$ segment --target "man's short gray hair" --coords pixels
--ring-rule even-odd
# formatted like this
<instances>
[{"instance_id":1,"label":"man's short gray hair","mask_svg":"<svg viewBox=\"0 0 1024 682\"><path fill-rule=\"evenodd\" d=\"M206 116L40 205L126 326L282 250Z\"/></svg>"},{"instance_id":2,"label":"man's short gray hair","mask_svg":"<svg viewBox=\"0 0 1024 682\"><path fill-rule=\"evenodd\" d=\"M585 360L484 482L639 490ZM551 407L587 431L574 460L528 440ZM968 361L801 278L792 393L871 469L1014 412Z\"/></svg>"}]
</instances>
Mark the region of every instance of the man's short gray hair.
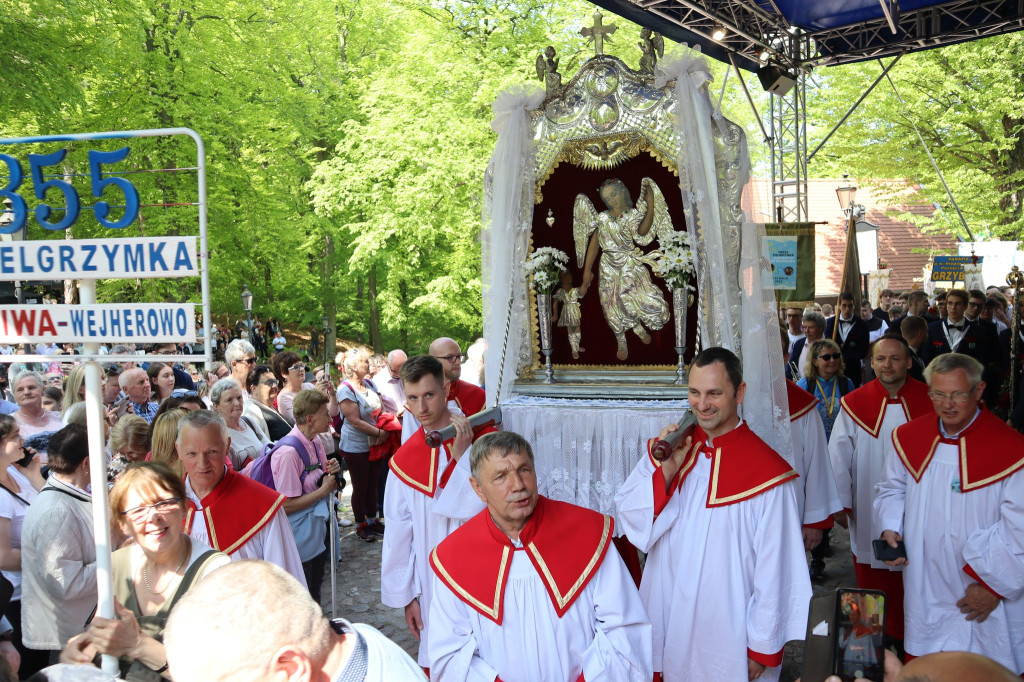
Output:
<instances>
[{"instance_id":1,"label":"man's short gray hair","mask_svg":"<svg viewBox=\"0 0 1024 682\"><path fill-rule=\"evenodd\" d=\"M178 424L178 434L175 442L179 446L186 426L198 430L211 426L218 426L222 437L226 443L229 437L227 426L223 418L217 411L201 409L188 412L179 419Z\"/></svg>"},{"instance_id":2,"label":"man's short gray hair","mask_svg":"<svg viewBox=\"0 0 1024 682\"><path fill-rule=\"evenodd\" d=\"M522 435L508 431L500 431L486 434L477 439L474 443L470 452L470 460L471 474L479 482L479 471L484 461L494 456L503 457L515 452L525 453L532 464L534 463L534 454L528 441Z\"/></svg>"},{"instance_id":3,"label":"man's short gray hair","mask_svg":"<svg viewBox=\"0 0 1024 682\"><path fill-rule=\"evenodd\" d=\"M223 392L229 389L234 388L241 391L241 387L236 380L230 377L226 377L219 380L211 387L210 396L212 403L219 404L221 400Z\"/></svg>"},{"instance_id":4,"label":"man's short gray hair","mask_svg":"<svg viewBox=\"0 0 1024 682\"><path fill-rule=\"evenodd\" d=\"M803 314L802 322L806 324L807 322L813 323L823 328L827 325L823 314L815 310L807 311Z\"/></svg>"},{"instance_id":5,"label":"man's short gray hair","mask_svg":"<svg viewBox=\"0 0 1024 682\"><path fill-rule=\"evenodd\" d=\"M138 367L135 367L130 369L123 371L118 378L119 385L122 389L126 389L133 376L140 372L148 377L145 370Z\"/></svg>"},{"instance_id":6,"label":"man's short gray hair","mask_svg":"<svg viewBox=\"0 0 1024 682\"><path fill-rule=\"evenodd\" d=\"M130 355L134 354L128 346L123 344L119 344L113 346L110 351L110 355Z\"/></svg>"},{"instance_id":7,"label":"man's short gray hair","mask_svg":"<svg viewBox=\"0 0 1024 682\"><path fill-rule=\"evenodd\" d=\"M251 354L255 355L255 350L252 344L245 340L241 339L236 339L229 344L225 352L225 360L229 365L234 362L243 360L245 356Z\"/></svg>"},{"instance_id":8,"label":"man's short gray hair","mask_svg":"<svg viewBox=\"0 0 1024 682\"><path fill-rule=\"evenodd\" d=\"M963 354L955 353L947 353L934 358L924 370L924 379L930 386L932 377L937 374L942 375L951 373L962 368L967 374L968 379L972 386L976 386L981 382L984 368L982 364L974 358Z\"/></svg>"},{"instance_id":9,"label":"man's short gray hair","mask_svg":"<svg viewBox=\"0 0 1024 682\"><path fill-rule=\"evenodd\" d=\"M164 639L169 663L182 679L208 679L223 682L247 681L262 677L280 647L291 645L300 647L315 666L322 663L332 646L331 628L320 607L297 580L277 565L261 560L247 559L233 562L213 572L190 588L175 606L165 628Z\"/></svg>"}]
</instances>

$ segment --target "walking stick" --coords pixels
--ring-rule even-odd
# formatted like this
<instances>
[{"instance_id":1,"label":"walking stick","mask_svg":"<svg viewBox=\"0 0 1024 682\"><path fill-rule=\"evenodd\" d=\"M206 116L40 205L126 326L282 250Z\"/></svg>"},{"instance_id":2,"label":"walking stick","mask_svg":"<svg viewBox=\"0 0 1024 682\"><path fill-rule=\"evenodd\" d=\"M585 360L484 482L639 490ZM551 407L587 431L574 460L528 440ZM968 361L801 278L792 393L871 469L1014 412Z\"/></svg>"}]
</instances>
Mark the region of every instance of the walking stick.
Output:
<instances>
[{"instance_id":1,"label":"walking stick","mask_svg":"<svg viewBox=\"0 0 1024 682\"><path fill-rule=\"evenodd\" d=\"M337 551L337 516L336 505L337 497L336 493L332 493L330 502L331 522L330 526L328 530L330 536L329 545L329 552L331 591L331 608L332 620L338 619L337 608L337 591L336 584L337 558L336 549Z\"/></svg>"}]
</instances>

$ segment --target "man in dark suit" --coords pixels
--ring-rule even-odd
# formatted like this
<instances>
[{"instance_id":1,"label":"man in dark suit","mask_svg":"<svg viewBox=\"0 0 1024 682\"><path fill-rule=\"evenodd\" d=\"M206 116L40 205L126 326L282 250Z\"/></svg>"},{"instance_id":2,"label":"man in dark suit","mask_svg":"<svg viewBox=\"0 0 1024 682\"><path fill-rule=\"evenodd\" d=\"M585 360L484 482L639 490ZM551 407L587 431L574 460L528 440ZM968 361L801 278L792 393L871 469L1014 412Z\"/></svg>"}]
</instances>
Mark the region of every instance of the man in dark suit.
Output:
<instances>
[{"instance_id":1,"label":"man in dark suit","mask_svg":"<svg viewBox=\"0 0 1024 682\"><path fill-rule=\"evenodd\" d=\"M807 350L813 342L824 337L824 332L826 325L826 321L823 315L815 310L809 310L803 314L802 328L806 337L797 340L793 345L790 355L790 363L795 365L796 373L791 380L796 381L804 376L803 372L807 361Z\"/></svg>"},{"instance_id":2,"label":"man in dark suit","mask_svg":"<svg viewBox=\"0 0 1024 682\"><path fill-rule=\"evenodd\" d=\"M998 402L1003 375L1009 367L1009 349L1000 341L998 325L990 318L984 320L983 311L988 301L985 292L977 289L973 289L968 292L969 297L965 315L966 319L979 327L982 334L986 339L990 353L985 357L979 359L985 367L983 377L986 384L983 399L990 407Z\"/></svg>"},{"instance_id":3,"label":"man in dark suit","mask_svg":"<svg viewBox=\"0 0 1024 682\"><path fill-rule=\"evenodd\" d=\"M947 319L931 323L928 329L928 340L925 361L929 362L936 356L952 352L968 355L976 359L984 365L996 355L998 341L990 336L990 330L966 319L965 315L969 299L968 292L962 289L953 289L948 292L946 298Z\"/></svg>"},{"instance_id":4,"label":"man in dark suit","mask_svg":"<svg viewBox=\"0 0 1024 682\"><path fill-rule=\"evenodd\" d=\"M896 295L894 291L890 289L883 289L879 295L879 306L872 311L874 317L879 318L885 321L887 325L891 322L888 311L893 299Z\"/></svg>"},{"instance_id":5,"label":"man in dark suit","mask_svg":"<svg viewBox=\"0 0 1024 682\"><path fill-rule=\"evenodd\" d=\"M865 322L854 313L854 302L852 294L844 293L840 295L838 314L826 322L825 337L834 339L840 346L845 366L845 374L853 383L855 388L860 386L862 382L862 361L868 354L870 345L868 328Z\"/></svg>"},{"instance_id":6,"label":"man in dark suit","mask_svg":"<svg viewBox=\"0 0 1024 682\"><path fill-rule=\"evenodd\" d=\"M900 327L900 332L909 345L911 363L907 375L920 381L924 381L923 372L926 365L922 355L927 346L928 334L928 323L924 318L917 316L909 316L904 319Z\"/></svg>"},{"instance_id":7,"label":"man in dark suit","mask_svg":"<svg viewBox=\"0 0 1024 682\"><path fill-rule=\"evenodd\" d=\"M900 333L900 326L903 320L910 316L915 316L923 318L928 325L936 320L928 314L929 304L927 295L924 291L918 290L913 290L908 296L906 314L891 321L889 325L891 332Z\"/></svg>"}]
</instances>

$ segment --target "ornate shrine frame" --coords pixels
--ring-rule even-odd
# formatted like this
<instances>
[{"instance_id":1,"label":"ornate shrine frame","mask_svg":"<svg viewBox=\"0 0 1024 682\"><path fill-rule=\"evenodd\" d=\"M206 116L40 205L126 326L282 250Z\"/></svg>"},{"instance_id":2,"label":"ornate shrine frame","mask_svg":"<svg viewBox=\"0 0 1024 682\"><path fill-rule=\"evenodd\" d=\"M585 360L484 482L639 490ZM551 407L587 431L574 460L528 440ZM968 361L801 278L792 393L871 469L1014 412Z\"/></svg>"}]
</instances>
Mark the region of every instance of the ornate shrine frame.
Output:
<instances>
[{"instance_id":1,"label":"ornate shrine frame","mask_svg":"<svg viewBox=\"0 0 1024 682\"><path fill-rule=\"evenodd\" d=\"M568 163L586 170L611 170L646 153L678 178L681 143L676 132L675 80L670 81L660 88L655 87L655 75L635 71L612 55L599 55L587 61L570 81L548 96L540 108L530 112L535 176L534 206L543 203L545 185L560 164ZM541 385L545 365L541 351L536 297L531 286L527 287L529 313L525 330L526 338L519 351L516 391L523 394L574 397L590 394L585 384L600 384L603 395L621 397L677 398L685 395L685 386L673 386L676 364L645 365L627 362L613 365L556 365L556 384ZM716 115L713 127L717 176L723 225L713 227L737 235L742 218L740 203L742 188L736 181L736 171L741 161L744 136L741 127ZM532 225L528 251L535 249ZM705 226L687 227L699 235ZM706 313L708 304L700 302Z\"/></svg>"}]
</instances>

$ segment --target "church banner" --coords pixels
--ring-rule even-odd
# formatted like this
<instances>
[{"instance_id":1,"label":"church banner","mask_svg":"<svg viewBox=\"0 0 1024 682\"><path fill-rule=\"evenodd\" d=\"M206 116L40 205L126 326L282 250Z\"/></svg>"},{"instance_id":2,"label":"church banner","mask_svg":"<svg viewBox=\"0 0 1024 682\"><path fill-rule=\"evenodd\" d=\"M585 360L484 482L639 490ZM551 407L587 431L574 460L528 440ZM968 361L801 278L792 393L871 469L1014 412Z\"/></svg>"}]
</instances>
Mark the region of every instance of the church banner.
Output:
<instances>
[{"instance_id":1,"label":"church banner","mask_svg":"<svg viewBox=\"0 0 1024 682\"><path fill-rule=\"evenodd\" d=\"M771 263L775 292L780 306L795 307L804 307L814 302L815 292L815 223L766 223L765 228L765 241L763 251Z\"/></svg>"}]
</instances>

